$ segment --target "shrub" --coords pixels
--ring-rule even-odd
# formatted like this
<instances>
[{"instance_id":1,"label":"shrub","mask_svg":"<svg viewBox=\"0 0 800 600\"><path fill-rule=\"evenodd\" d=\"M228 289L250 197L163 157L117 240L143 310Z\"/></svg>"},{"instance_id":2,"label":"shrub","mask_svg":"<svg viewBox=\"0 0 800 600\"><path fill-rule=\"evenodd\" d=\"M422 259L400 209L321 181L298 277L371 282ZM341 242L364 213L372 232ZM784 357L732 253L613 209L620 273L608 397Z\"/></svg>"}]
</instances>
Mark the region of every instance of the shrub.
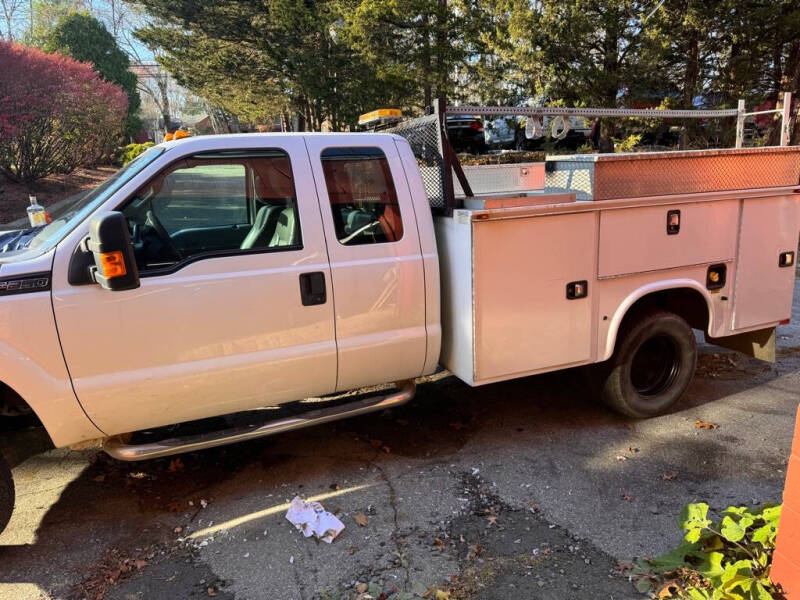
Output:
<instances>
[{"instance_id":1,"label":"shrub","mask_svg":"<svg viewBox=\"0 0 800 600\"><path fill-rule=\"evenodd\" d=\"M615 152L622 153L628 152L632 152L636 146L640 143L642 138L642 134L633 134L628 136L622 140L614 140L614 144Z\"/></svg>"},{"instance_id":2,"label":"shrub","mask_svg":"<svg viewBox=\"0 0 800 600\"><path fill-rule=\"evenodd\" d=\"M781 508L780 506L766 505L760 509L750 509L746 507L730 507L722 511L722 520L713 523L708 517L708 505L704 503L688 504L682 512L678 524L685 532L684 539L680 546L663 556L641 563L634 569L641 576L637 585L641 591L647 591L653 583L667 579L656 596L660 599L677 598L696 600L777 600L785 597L769 580L769 575Z\"/></svg>"},{"instance_id":3,"label":"shrub","mask_svg":"<svg viewBox=\"0 0 800 600\"><path fill-rule=\"evenodd\" d=\"M143 143L132 143L118 149L115 156L116 162L122 166L126 165L137 157L149 148L154 146L154 142L145 142Z\"/></svg>"},{"instance_id":4,"label":"shrub","mask_svg":"<svg viewBox=\"0 0 800 600\"><path fill-rule=\"evenodd\" d=\"M124 124L128 101L123 91L115 85L101 80L90 64L81 63L59 54L47 54L37 49L0 41L0 123L0 171L14 181L28 182L55 173L69 173L78 167L92 165L112 150L119 138Z\"/></svg>"}]
</instances>

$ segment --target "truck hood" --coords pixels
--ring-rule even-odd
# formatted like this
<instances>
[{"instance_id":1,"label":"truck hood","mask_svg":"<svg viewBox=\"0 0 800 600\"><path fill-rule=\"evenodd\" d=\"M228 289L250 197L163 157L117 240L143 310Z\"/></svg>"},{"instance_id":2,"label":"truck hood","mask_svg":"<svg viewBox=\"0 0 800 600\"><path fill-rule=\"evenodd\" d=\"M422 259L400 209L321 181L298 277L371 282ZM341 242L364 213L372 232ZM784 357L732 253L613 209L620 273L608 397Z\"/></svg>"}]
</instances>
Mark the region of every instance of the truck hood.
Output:
<instances>
[{"instance_id":1,"label":"truck hood","mask_svg":"<svg viewBox=\"0 0 800 600\"><path fill-rule=\"evenodd\" d=\"M41 227L29 228L12 229L4 231L0 230L0 262L2 262L4 255L26 249L28 248L31 242Z\"/></svg>"}]
</instances>

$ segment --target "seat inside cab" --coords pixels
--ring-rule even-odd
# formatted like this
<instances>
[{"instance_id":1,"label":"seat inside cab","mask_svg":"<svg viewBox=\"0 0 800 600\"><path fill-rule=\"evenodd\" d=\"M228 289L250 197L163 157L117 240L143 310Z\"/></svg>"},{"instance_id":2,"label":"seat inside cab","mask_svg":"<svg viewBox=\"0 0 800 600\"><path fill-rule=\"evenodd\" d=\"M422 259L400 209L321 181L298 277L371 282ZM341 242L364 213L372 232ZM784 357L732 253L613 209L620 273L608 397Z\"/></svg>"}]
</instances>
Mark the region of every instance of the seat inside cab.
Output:
<instances>
[{"instance_id":1,"label":"seat inside cab","mask_svg":"<svg viewBox=\"0 0 800 600\"><path fill-rule=\"evenodd\" d=\"M299 243L298 235L295 194L289 157L281 156L251 163L254 188L255 217L251 228L242 242L240 248L245 249L264 247L272 247L291 246Z\"/></svg>"}]
</instances>

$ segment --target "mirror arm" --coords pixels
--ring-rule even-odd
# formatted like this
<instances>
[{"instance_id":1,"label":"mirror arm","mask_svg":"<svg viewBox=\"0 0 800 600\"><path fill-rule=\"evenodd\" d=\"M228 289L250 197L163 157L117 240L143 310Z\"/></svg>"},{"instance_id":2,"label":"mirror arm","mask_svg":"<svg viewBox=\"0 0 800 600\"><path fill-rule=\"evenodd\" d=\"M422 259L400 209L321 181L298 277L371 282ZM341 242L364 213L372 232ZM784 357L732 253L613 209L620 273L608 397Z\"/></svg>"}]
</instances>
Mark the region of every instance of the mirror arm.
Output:
<instances>
[{"instance_id":1,"label":"mirror arm","mask_svg":"<svg viewBox=\"0 0 800 600\"><path fill-rule=\"evenodd\" d=\"M96 270L94 257L87 244L89 239L88 236L78 244L73 253L68 266L68 283L71 285L82 285L96 283L94 276L94 271Z\"/></svg>"}]
</instances>

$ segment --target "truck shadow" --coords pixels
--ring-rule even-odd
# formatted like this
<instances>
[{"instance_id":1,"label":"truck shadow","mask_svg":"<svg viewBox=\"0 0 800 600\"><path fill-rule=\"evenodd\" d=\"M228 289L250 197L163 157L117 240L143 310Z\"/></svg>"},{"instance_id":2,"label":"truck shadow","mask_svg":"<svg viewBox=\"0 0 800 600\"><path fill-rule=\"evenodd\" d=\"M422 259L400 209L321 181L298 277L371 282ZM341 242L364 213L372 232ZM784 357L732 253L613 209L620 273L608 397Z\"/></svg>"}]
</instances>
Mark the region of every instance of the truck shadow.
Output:
<instances>
[{"instance_id":1,"label":"truck shadow","mask_svg":"<svg viewBox=\"0 0 800 600\"><path fill-rule=\"evenodd\" d=\"M141 463L120 463L93 449L72 453L60 450L47 454L37 465L38 473L25 472L26 462L14 471L28 476L53 478L53 486L59 486L58 466L69 460L84 460L87 464L76 478L68 481L52 505L45 506L25 491L25 477L19 483L18 513L0 540L0 583L32 583L58 597L68 597L74 583L96 576L99 568L107 568L109 554L133 558L174 551L177 527L200 518L201 500L233 505L243 496L284 483L302 495L304 482L325 477L332 461L344 466L378 462L386 466L414 461L418 469L457 454L479 435L478 445L491 439L492 452L529 463L532 472L553 473L551 453L568 450L574 439L591 436L596 454L611 452L610 447L636 428L636 424L603 408L581 370L570 370L473 389L451 377L421 386L417 398L407 405L382 414L371 415L252 442ZM761 385L780 385L779 376L800 370L800 357L793 354L781 359L777 368L762 369L761 364L745 358L713 354L701 357L699 374L676 413L709 405L720 399ZM669 457L649 463L649 472L665 472L680 463L682 477L700 491L711 467L734 478L747 474L740 465L752 460L735 440L705 437L677 447L666 439L653 440L650 455ZM610 467L598 465L591 455L573 454L574 468L597 480L598 496L587 505L612 497L618 502L618 491L604 488L625 485L613 478L601 477ZM36 529L31 543L18 543L27 525ZM781 465L757 465L773 473ZM697 456L706 457L706 464L699 464ZM526 456L532 445L539 449Z\"/></svg>"}]
</instances>

